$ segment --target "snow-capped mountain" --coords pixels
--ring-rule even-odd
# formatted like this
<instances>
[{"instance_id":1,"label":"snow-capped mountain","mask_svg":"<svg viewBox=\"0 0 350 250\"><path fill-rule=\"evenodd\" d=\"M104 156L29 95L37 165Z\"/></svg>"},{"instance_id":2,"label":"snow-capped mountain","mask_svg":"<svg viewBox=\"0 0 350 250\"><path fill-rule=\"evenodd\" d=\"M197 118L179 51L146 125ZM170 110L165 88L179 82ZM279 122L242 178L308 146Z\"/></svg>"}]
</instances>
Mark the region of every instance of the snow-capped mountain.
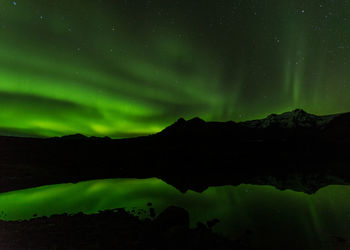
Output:
<instances>
[{"instance_id":1,"label":"snow-capped mountain","mask_svg":"<svg viewBox=\"0 0 350 250\"><path fill-rule=\"evenodd\" d=\"M296 109L292 111L279 114L272 114L265 118L260 120L255 120L243 122L239 124L252 128L267 128L271 127L286 128L316 128L321 129L325 127L329 122L339 115L338 114L334 115L319 116L308 113L301 109Z\"/></svg>"},{"instance_id":2,"label":"snow-capped mountain","mask_svg":"<svg viewBox=\"0 0 350 250\"><path fill-rule=\"evenodd\" d=\"M332 141L350 141L350 113L344 113L321 116L310 114L301 109L294 110L280 114L272 114L263 119L241 122L237 123L232 121L228 122L207 122L199 118L194 118L187 121L181 118L177 121L156 135L165 138L179 139L211 140L217 141L224 140L239 142L276 141L313 141L317 140Z\"/></svg>"}]
</instances>

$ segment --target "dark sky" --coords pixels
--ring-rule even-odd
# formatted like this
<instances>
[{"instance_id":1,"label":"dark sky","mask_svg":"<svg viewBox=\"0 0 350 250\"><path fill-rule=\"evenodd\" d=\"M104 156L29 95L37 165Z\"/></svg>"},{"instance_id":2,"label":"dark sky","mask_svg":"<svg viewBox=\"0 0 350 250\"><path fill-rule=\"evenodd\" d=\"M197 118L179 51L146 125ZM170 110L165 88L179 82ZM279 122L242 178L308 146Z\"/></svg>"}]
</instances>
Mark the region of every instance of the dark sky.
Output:
<instances>
[{"instance_id":1,"label":"dark sky","mask_svg":"<svg viewBox=\"0 0 350 250\"><path fill-rule=\"evenodd\" d=\"M350 111L350 0L222 0L209 1L191 0L170 1L166 0L126 0L122 1L52 0L27 0L7 1L0 1L0 133L7 134L49 136L77 133L101 136L124 137L154 133L160 130L180 117L189 118L198 116L206 120L226 121L231 120L238 121L261 118L270 113L279 113L300 107L318 115Z\"/></svg>"}]
</instances>

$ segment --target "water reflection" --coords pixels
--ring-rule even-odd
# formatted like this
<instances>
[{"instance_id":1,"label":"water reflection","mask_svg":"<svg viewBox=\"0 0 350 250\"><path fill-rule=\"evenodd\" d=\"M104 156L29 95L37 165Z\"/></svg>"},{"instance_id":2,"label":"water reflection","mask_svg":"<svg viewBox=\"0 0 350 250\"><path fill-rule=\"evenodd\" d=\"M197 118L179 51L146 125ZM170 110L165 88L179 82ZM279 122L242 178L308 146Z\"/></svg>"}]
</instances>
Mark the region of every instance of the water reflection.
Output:
<instances>
[{"instance_id":1,"label":"water reflection","mask_svg":"<svg viewBox=\"0 0 350 250\"><path fill-rule=\"evenodd\" d=\"M270 186L241 185L236 187L229 186L217 187L212 187L201 193L189 191L184 194L159 179L154 178L150 179L114 179L90 181L73 184L62 184L29 189L0 194L0 218L4 220L16 220L29 219L35 214L39 216L46 216L54 214L68 213L73 214L81 211L85 213L95 213L101 210L124 207L128 210L145 211L139 215L144 217L149 215L147 203L151 202L157 214L170 205L181 206L190 212L191 225L195 226L198 221L204 222L217 218L221 221L213 229L230 237L242 240L253 246L260 248L291 246L296 249L305 249L305 245L315 248L333 249L339 243L349 247L350 235L350 186L329 186L320 190L313 195L288 190L282 191Z\"/></svg>"}]
</instances>

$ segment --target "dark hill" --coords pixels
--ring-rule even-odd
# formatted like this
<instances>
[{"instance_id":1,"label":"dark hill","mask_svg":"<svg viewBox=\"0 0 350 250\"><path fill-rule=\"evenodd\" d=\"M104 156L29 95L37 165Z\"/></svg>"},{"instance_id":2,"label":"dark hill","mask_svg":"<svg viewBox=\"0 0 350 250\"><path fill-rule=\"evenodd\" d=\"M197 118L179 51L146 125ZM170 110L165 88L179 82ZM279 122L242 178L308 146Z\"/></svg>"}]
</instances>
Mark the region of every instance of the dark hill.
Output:
<instances>
[{"instance_id":1,"label":"dark hill","mask_svg":"<svg viewBox=\"0 0 350 250\"><path fill-rule=\"evenodd\" d=\"M323 131L322 130L321 136L322 140L332 142L344 142L349 143L350 141L350 113L346 113L337 116L328 123Z\"/></svg>"}]
</instances>

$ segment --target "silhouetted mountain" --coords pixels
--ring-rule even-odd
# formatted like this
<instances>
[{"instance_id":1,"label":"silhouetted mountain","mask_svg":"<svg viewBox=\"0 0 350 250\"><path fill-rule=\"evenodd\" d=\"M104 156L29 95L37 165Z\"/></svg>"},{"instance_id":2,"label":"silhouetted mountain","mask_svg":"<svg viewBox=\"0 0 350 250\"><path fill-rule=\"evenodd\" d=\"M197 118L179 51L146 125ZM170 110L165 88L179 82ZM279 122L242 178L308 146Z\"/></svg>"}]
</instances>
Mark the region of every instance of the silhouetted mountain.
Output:
<instances>
[{"instance_id":1,"label":"silhouetted mountain","mask_svg":"<svg viewBox=\"0 0 350 250\"><path fill-rule=\"evenodd\" d=\"M345 114L338 115L331 120L331 121L327 123L324 129L321 134L321 138L326 141L333 142L350 142L350 113L343 113Z\"/></svg>"},{"instance_id":2,"label":"silhouetted mountain","mask_svg":"<svg viewBox=\"0 0 350 250\"><path fill-rule=\"evenodd\" d=\"M350 113L321 116L310 114L301 109L297 109L292 111L281 114L272 114L263 119L236 123L231 121L227 122L206 122L199 118L194 118L187 121L182 118L159 133L162 137L175 138L179 139L184 137L188 139L194 138L205 140L229 139L237 141L279 141L302 140L315 140L326 139L326 135L322 133L326 130L328 134L338 132L336 128L334 132L330 132L332 127L342 126L350 132L350 126L347 127L347 121L350 121L348 117ZM344 137L338 139L344 140Z\"/></svg>"},{"instance_id":3,"label":"silhouetted mountain","mask_svg":"<svg viewBox=\"0 0 350 250\"><path fill-rule=\"evenodd\" d=\"M243 122L240 124L253 128L295 128L304 128L321 129L338 115L333 115L319 116L308 113L301 109L295 109L295 110L278 115L276 114L272 114L265 118L260 120L256 120Z\"/></svg>"},{"instance_id":4,"label":"silhouetted mountain","mask_svg":"<svg viewBox=\"0 0 350 250\"><path fill-rule=\"evenodd\" d=\"M103 137L99 137L93 136L89 137L78 133L79 134L68 135L60 137L56 137L48 138L50 141L50 139L61 140L80 141L83 140L111 140L111 138L107 136Z\"/></svg>"},{"instance_id":5,"label":"silhouetted mountain","mask_svg":"<svg viewBox=\"0 0 350 250\"><path fill-rule=\"evenodd\" d=\"M84 135L80 134L76 134L72 135L69 135L60 137L60 139L65 140L84 140L88 139L88 137Z\"/></svg>"},{"instance_id":6,"label":"silhouetted mountain","mask_svg":"<svg viewBox=\"0 0 350 250\"><path fill-rule=\"evenodd\" d=\"M88 137L81 135L66 136L62 138L43 139L35 138L0 137L0 192L43 185L106 178L139 178L158 177L182 191L190 189L201 191L212 185L238 185L242 183L273 185L280 189L288 188L309 193L316 192L319 188L332 184L350 184L350 113L322 116L313 115L298 109L278 115L271 115L263 119L244 122L206 122L198 117L187 121L181 118L159 133L148 136L128 139L114 140L107 138Z\"/></svg>"},{"instance_id":7,"label":"silhouetted mountain","mask_svg":"<svg viewBox=\"0 0 350 250\"><path fill-rule=\"evenodd\" d=\"M214 138L212 137L220 138L223 136L232 136L240 132L244 128L236 123L231 121L227 122L207 122L197 117L187 121L182 118L178 119L175 123L166 128L155 136L161 136L167 138L167 137L180 138L186 137L187 139L193 138L205 140L209 138Z\"/></svg>"}]
</instances>

